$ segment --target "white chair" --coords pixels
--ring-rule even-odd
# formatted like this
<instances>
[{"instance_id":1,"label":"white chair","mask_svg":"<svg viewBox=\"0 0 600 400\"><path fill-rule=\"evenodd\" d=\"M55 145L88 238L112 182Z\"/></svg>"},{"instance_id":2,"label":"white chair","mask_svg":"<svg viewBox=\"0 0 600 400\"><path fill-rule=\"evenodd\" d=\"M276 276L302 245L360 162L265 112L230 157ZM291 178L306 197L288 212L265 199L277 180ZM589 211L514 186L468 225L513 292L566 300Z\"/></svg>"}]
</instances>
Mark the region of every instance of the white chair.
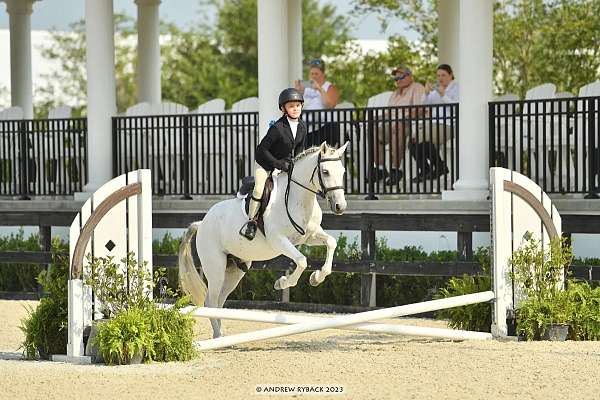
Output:
<instances>
[{"instance_id":1,"label":"white chair","mask_svg":"<svg viewBox=\"0 0 600 400\"><path fill-rule=\"evenodd\" d=\"M46 142L45 147L49 150L48 159L43 162L38 162L38 176L45 176L50 186L55 185L57 177L56 174L60 177L66 176L67 181L71 178L69 177L79 175L76 169L80 162L80 157L84 150L80 147L79 134L72 132L68 133L69 122L64 120L71 118L72 110L70 106L63 105L51 108L48 113L47 117L48 123L48 130L43 132L42 140ZM61 159L63 154L66 154L67 159L59 163L58 160ZM58 131L63 131L66 138L61 135L56 135ZM68 182L62 182L63 185L68 185ZM79 153L79 157L75 156Z\"/></svg>"},{"instance_id":2,"label":"white chair","mask_svg":"<svg viewBox=\"0 0 600 400\"><path fill-rule=\"evenodd\" d=\"M157 115L174 115L187 114L189 111L187 107L183 105L177 103L169 102L162 102L152 106L152 111Z\"/></svg>"},{"instance_id":3,"label":"white chair","mask_svg":"<svg viewBox=\"0 0 600 400\"><path fill-rule=\"evenodd\" d=\"M184 123L181 116L189 114L189 108L181 104L172 102L162 102L157 104L152 105L152 114L160 116L157 120L156 128L162 133L163 144L159 144L161 151L159 155L155 155L155 163L159 180L164 179L167 187L172 186L173 182L176 186L182 182L171 181L171 178L178 177L183 178L183 165L184 167L183 152L182 134L184 127ZM166 160L161 159L163 155L166 156Z\"/></svg>"},{"instance_id":4,"label":"white chair","mask_svg":"<svg viewBox=\"0 0 600 400\"><path fill-rule=\"evenodd\" d=\"M240 171L236 171L235 175L245 175L251 173L253 167L251 166L249 172L246 166L251 162L254 158L254 152L258 143L255 142L256 133L254 128L244 128L239 126L234 129L237 135L230 134L227 139L233 150L230 157L230 168L234 167L234 162L236 166L240 166ZM249 97L241 100L234 103L231 108L231 113L251 113L258 112L259 108L259 101L258 97ZM252 121L250 116L243 117L242 115L237 116L231 115L227 117L234 124L241 124L245 121L248 122ZM226 162L229 151L225 149L222 159L222 163ZM223 167L222 171L226 171L228 167ZM220 140L224 145L224 139ZM244 176L237 176L240 179ZM225 176L221 176L223 181ZM225 130L221 131L226 134Z\"/></svg>"},{"instance_id":5,"label":"white chair","mask_svg":"<svg viewBox=\"0 0 600 400\"><path fill-rule=\"evenodd\" d=\"M17 140L18 124L17 120L22 120L24 116L22 108L17 106L14 106L0 111L0 130L1 134L0 139L0 157L6 153L10 154L12 148L11 143ZM0 160L1 166L0 181L7 185L13 186L12 182L16 180L18 183L20 179L19 175L20 167L13 171L12 165L20 166L20 155L17 153L17 160L12 161L10 156L7 158L1 158ZM12 173L17 175L16 179L12 179ZM5 149L5 143L9 145Z\"/></svg>"},{"instance_id":6,"label":"white chair","mask_svg":"<svg viewBox=\"0 0 600 400\"><path fill-rule=\"evenodd\" d=\"M600 96L600 80L596 81L585 85L580 88L578 96L581 97L596 97Z\"/></svg>"},{"instance_id":7,"label":"white chair","mask_svg":"<svg viewBox=\"0 0 600 400\"><path fill-rule=\"evenodd\" d=\"M220 98L216 98L208 101L200 105L196 110L192 111L192 113L201 114L223 113L225 110L225 100Z\"/></svg>"},{"instance_id":8,"label":"white chair","mask_svg":"<svg viewBox=\"0 0 600 400\"><path fill-rule=\"evenodd\" d=\"M525 100L530 100L547 99L554 98L556 93L556 85L550 83L547 83L537 86L526 91Z\"/></svg>"},{"instance_id":9,"label":"white chair","mask_svg":"<svg viewBox=\"0 0 600 400\"><path fill-rule=\"evenodd\" d=\"M47 119L66 119L71 118L72 112L72 111L71 107L67 106L59 106L53 108L49 110L48 114Z\"/></svg>"},{"instance_id":10,"label":"white chair","mask_svg":"<svg viewBox=\"0 0 600 400\"><path fill-rule=\"evenodd\" d=\"M393 92L391 91L386 91L370 97L369 98L367 103L367 107L384 107L388 106L389 100Z\"/></svg>"},{"instance_id":11,"label":"white chair","mask_svg":"<svg viewBox=\"0 0 600 400\"><path fill-rule=\"evenodd\" d=\"M232 105L231 112L258 112L259 108L259 101L258 97L250 97L239 100Z\"/></svg>"},{"instance_id":12,"label":"white chair","mask_svg":"<svg viewBox=\"0 0 600 400\"><path fill-rule=\"evenodd\" d=\"M149 102L141 102L129 107L126 111L125 114L127 116L144 116L151 115L152 113L152 108Z\"/></svg>"},{"instance_id":13,"label":"white chair","mask_svg":"<svg viewBox=\"0 0 600 400\"><path fill-rule=\"evenodd\" d=\"M513 93L506 93L506 94L498 96L496 96L492 101L499 102L517 101L519 100L519 96Z\"/></svg>"},{"instance_id":14,"label":"white chair","mask_svg":"<svg viewBox=\"0 0 600 400\"><path fill-rule=\"evenodd\" d=\"M13 106L0 111L0 120L16 120L23 119L24 115L23 110L21 107L17 106Z\"/></svg>"},{"instance_id":15,"label":"white chair","mask_svg":"<svg viewBox=\"0 0 600 400\"><path fill-rule=\"evenodd\" d=\"M151 120L144 118L137 118L124 120L122 123L126 124L127 144L131 143L139 144L139 154L141 154L141 160L137 160L136 156L129 150L125 161L128 165L128 170L134 170L140 168L154 168L153 161L154 157L152 156L154 147L152 137L153 126ZM130 117L147 117L153 115L152 105L147 102L140 102L126 109L125 116ZM150 158L146 158L146 150ZM146 159L146 164L142 161Z\"/></svg>"},{"instance_id":16,"label":"white chair","mask_svg":"<svg viewBox=\"0 0 600 400\"><path fill-rule=\"evenodd\" d=\"M335 107L335 109L350 109L355 108L354 104L352 102L344 101L345 102L338 103Z\"/></svg>"},{"instance_id":17,"label":"white chair","mask_svg":"<svg viewBox=\"0 0 600 400\"><path fill-rule=\"evenodd\" d=\"M590 102L594 103L597 108L598 106L598 100L587 98L600 97L600 79L583 86L579 89L575 117L572 121L572 126L577 132L576 146L572 151L571 158L577 169L580 185L583 178L583 173L585 169L587 175L589 167L588 155L592 150L588 149L590 134L597 136L597 132L600 128L596 122L594 133L590 129L590 117L596 120L597 115L590 114L588 111ZM600 143L595 143L595 148L598 149ZM595 184L598 185L600 182L596 180ZM596 109L597 114L599 109Z\"/></svg>"},{"instance_id":18,"label":"white chair","mask_svg":"<svg viewBox=\"0 0 600 400\"><path fill-rule=\"evenodd\" d=\"M217 143L211 143L219 136L216 136L217 132L221 132L217 125L227 117L213 114L221 114L225 112L225 99L217 98L208 101L200 105L197 109L192 111L191 122L191 131L193 147L200 148L200 154L196 155L202 159L199 165L199 169L192 169L190 178L192 182L200 182L206 184L209 179L210 166L217 163L221 166L223 153L223 148L222 139Z\"/></svg>"}]
</instances>

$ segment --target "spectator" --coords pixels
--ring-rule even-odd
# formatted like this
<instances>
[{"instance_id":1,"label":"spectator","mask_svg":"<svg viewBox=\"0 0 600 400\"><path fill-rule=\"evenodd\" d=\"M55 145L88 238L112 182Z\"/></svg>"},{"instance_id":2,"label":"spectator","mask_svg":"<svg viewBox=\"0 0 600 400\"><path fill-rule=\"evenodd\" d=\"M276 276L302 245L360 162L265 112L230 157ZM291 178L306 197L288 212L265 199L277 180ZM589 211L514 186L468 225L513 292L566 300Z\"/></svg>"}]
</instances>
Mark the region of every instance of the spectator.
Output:
<instances>
[{"instance_id":1,"label":"spectator","mask_svg":"<svg viewBox=\"0 0 600 400\"><path fill-rule=\"evenodd\" d=\"M295 88L303 94L305 101L303 110L319 110L334 109L338 102L339 94L336 86L327 80L325 74L325 63L319 59L309 62L309 68L310 86L305 87L300 80L295 82ZM319 145L325 140L330 146L338 146L340 142L340 130L339 125L335 122L330 122L328 117L320 118L321 117L309 114L305 114L310 127L310 121L314 127L315 121L327 121L317 130L310 132L307 137L307 147L317 145Z\"/></svg>"},{"instance_id":2,"label":"spectator","mask_svg":"<svg viewBox=\"0 0 600 400\"><path fill-rule=\"evenodd\" d=\"M429 140L418 141L413 136L409 149L411 155L417 163L418 175L412 180L417 183L428 179L434 179L450 172L445 162L441 157L435 142L434 132L429 132ZM448 64L442 64L438 66L436 75L437 81L435 85L427 83L425 87L425 96L423 100L423 104L434 104L457 103L459 99L459 88L454 76L452 69ZM440 123L432 124L432 129L440 129ZM437 109L433 109L432 118L441 117L436 114ZM450 112L445 114L449 116Z\"/></svg>"},{"instance_id":3,"label":"spectator","mask_svg":"<svg viewBox=\"0 0 600 400\"><path fill-rule=\"evenodd\" d=\"M410 122L407 126L402 118L405 116L409 117L416 115L416 109L404 110L400 109L393 112L386 111L384 117L383 134L378 135L378 144L375 148L375 159L378 166L375 179L380 180L388 174L384 166L385 160L384 146L388 140L391 145L391 159L392 163L388 179L386 181L386 185L393 185L398 183L403 177L403 171L399 168L404 156L405 142L405 130L410 129ZM400 66L393 69L392 74L393 79L396 85L396 89L390 97L388 103L388 107L412 106L421 104L425 95L425 89L423 85L414 81L411 70L405 66ZM393 121L389 119L394 117L398 117Z\"/></svg>"}]
</instances>

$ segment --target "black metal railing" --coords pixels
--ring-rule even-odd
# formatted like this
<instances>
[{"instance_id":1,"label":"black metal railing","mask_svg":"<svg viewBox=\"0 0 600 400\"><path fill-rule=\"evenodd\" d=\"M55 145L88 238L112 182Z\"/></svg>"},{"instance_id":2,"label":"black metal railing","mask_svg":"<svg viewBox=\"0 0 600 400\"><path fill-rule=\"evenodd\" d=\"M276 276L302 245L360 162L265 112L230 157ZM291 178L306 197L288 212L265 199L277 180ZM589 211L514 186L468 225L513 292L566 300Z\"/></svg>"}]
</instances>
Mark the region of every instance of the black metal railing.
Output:
<instances>
[{"instance_id":1,"label":"black metal railing","mask_svg":"<svg viewBox=\"0 0 600 400\"><path fill-rule=\"evenodd\" d=\"M430 194L452 189L452 185L458 178L458 104L358 108L310 111L304 111L302 118L307 122L308 130L307 145L317 145L324 141L336 147L350 141L345 153L346 175L346 193L365 194L372 199L381 194Z\"/></svg>"},{"instance_id":2,"label":"black metal railing","mask_svg":"<svg viewBox=\"0 0 600 400\"><path fill-rule=\"evenodd\" d=\"M0 120L0 196L19 196L25 199L31 196L48 195L70 195L81 190L87 181L87 120L83 118L70 118L68 119L22 120Z\"/></svg>"},{"instance_id":3,"label":"black metal railing","mask_svg":"<svg viewBox=\"0 0 600 400\"><path fill-rule=\"evenodd\" d=\"M438 193L449 190L458 177L458 104L406 107L362 108L309 111L302 113L308 128L305 148L326 141L335 147L350 141L345 153L346 177L345 185L347 193L367 195L369 199L384 194ZM255 149L258 142L258 114L254 112L236 113L135 116L113 117L114 176L139 168L150 168L154 171L153 184L155 194L184 196L214 194L231 194L236 192L243 177L252 174Z\"/></svg>"},{"instance_id":4,"label":"black metal railing","mask_svg":"<svg viewBox=\"0 0 600 400\"><path fill-rule=\"evenodd\" d=\"M598 146L600 142L599 130L600 122L600 97L565 98L498 102L489 102L489 154L490 166L500 166L520 172L536 182L546 193L586 193L598 191L598 172L600 168L600 160Z\"/></svg>"},{"instance_id":5,"label":"black metal railing","mask_svg":"<svg viewBox=\"0 0 600 400\"><path fill-rule=\"evenodd\" d=\"M153 190L156 195L182 195L186 197L195 194L230 194L236 192L243 177L253 174L254 156L258 135L258 113L254 112L239 113L195 114L113 117L113 138L114 150L113 172L115 176L140 168L150 168L153 172Z\"/></svg>"}]
</instances>

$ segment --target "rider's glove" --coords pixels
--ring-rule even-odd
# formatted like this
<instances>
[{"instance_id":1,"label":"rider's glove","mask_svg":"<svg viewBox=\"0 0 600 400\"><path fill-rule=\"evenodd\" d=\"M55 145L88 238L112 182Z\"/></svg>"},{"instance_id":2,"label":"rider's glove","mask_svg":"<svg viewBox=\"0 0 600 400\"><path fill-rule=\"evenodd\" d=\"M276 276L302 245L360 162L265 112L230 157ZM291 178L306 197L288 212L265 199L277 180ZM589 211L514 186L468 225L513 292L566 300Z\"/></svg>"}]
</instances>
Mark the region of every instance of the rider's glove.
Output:
<instances>
[{"instance_id":1,"label":"rider's glove","mask_svg":"<svg viewBox=\"0 0 600 400\"><path fill-rule=\"evenodd\" d=\"M290 163L286 160L284 159L280 159L282 160L276 160L274 163L275 168L276 168L284 172L288 172Z\"/></svg>"}]
</instances>

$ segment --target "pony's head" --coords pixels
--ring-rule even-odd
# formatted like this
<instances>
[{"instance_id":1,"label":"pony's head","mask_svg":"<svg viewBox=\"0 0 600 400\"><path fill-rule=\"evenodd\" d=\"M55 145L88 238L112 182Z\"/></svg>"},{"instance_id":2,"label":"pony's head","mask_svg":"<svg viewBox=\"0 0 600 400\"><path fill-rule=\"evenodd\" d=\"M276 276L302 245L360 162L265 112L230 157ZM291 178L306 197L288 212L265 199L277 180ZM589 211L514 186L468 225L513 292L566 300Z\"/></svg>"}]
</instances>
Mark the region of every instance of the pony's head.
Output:
<instances>
[{"instance_id":1,"label":"pony's head","mask_svg":"<svg viewBox=\"0 0 600 400\"><path fill-rule=\"evenodd\" d=\"M345 169L343 159L345 150L349 142L347 142L338 149L328 146L324 141L319 148L319 182L323 193L328 201L331 211L338 215L342 215L347 206L344 190L344 177Z\"/></svg>"}]
</instances>

